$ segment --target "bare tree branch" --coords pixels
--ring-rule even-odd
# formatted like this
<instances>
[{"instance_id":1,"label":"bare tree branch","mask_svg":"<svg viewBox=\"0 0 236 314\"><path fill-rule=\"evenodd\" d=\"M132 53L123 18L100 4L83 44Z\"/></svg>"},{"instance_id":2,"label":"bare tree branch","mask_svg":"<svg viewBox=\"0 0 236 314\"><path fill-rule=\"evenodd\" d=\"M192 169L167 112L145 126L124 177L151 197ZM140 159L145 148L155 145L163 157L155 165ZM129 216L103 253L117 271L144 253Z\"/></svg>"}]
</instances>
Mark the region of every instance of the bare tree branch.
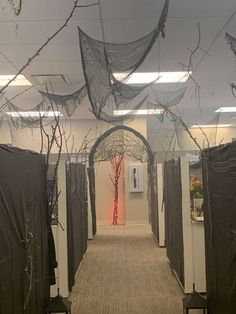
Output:
<instances>
[{"instance_id":1,"label":"bare tree branch","mask_svg":"<svg viewBox=\"0 0 236 314\"><path fill-rule=\"evenodd\" d=\"M72 17L77 7L87 7L85 6L78 6L78 4L79 0L75 0L74 3L74 5L70 13L61 27L47 39L39 49L30 57L29 57L27 62L23 65L12 79L4 86L0 89L0 93L4 91L17 77L20 74L28 67L35 58L39 56L42 50L47 46L49 42L61 32L64 28L68 26L68 23ZM99 3L97 3L89 5L89 6L93 6L98 4Z\"/></svg>"},{"instance_id":2,"label":"bare tree branch","mask_svg":"<svg viewBox=\"0 0 236 314\"><path fill-rule=\"evenodd\" d=\"M194 70L193 60L198 50L202 50L202 51L204 50L200 48L201 36L201 31L199 22L197 23L198 35L198 39L195 48L192 50L188 48L189 52L190 50L190 55L189 60L187 65L180 63L180 64L183 68L183 69L187 71L190 79L191 79L194 84L195 88L194 90L194 94L196 101L199 106L199 107L201 111L200 102L200 90L201 88L197 81L194 78L192 74L192 73Z\"/></svg>"},{"instance_id":3,"label":"bare tree branch","mask_svg":"<svg viewBox=\"0 0 236 314\"><path fill-rule=\"evenodd\" d=\"M201 147L197 141L198 140L194 137L189 129L188 125L181 119L183 118L181 118L171 110L160 103L159 104L160 108L161 107L173 117L181 124L184 129L188 133L190 137L194 142L201 152L202 152L202 148Z\"/></svg>"}]
</instances>

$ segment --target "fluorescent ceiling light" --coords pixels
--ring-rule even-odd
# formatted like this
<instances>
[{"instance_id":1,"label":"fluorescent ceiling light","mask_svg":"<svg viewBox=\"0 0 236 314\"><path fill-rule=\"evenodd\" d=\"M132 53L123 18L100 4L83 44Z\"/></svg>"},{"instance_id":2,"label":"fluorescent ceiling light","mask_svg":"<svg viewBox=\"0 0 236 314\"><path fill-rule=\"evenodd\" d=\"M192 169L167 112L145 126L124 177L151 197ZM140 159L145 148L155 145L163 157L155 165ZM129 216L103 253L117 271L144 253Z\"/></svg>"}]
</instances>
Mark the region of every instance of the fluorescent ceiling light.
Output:
<instances>
[{"instance_id":1,"label":"fluorescent ceiling light","mask_svg":"<svg viewBox=\"0 0 236 314\"><path fill-rule=\"evenodd\" d=\"M61 112L59 111L21 111L17 112L7 112L7 114L14 118L23 117L39 117L37 118L44 117L42 118L49 117L55 117L62 116Z\"/></svg>"},{"instance_id":2,"label":"fluorescent ceiling light","mask_svg":"<svg viewBox=\"0 0 236 314\"><path fill-rule=\"evenodd\" d=\"M140 72L131 74L127 79L127 81L125 78L127 74L128 73L113 73L114 77L118 80L120 80L124 79L125 83L128 84L145 84L153 82L158 83L183 83L187 81L192 72L180 71L178 72Z\"/></svg>"},{"instance_id":3,"label":"fluorescent ceiling light","mask_svg":"<svg viewBox=\"0 0 236 314\"><path fill-rule=\"evenodd\" d=\"M215 124L207 124L205 125L194 125L190 127L193 128L225 128L230 127L233 125L231 124L217 124L219 125Z\"/></svg>"},{"instance_id":4,"label":"fluorescent ceiling light","mask_svg":"<svg viewBox=\"0 0 236 314\"><path fill-rule=\"evenodd\" d=\"M113 115L117 116L130 115L157 115L163 113L164 110L162 109L141 109L137 110L115 110L113 111Z\"/></svg>"},{"instance_id":5,"label":"fluorescent ceiling light","mask_svg":"<svg viewBox=\"0 0 236 314\"><path fill-rule=\"evenodd\" d=\"M9 86L24 86L33 85L23 76L25 75L18 75L16 79L12 82L11 82ZM16 75L0 75L0 86L4 86Z\"/></svg>"},{"instance_id":6,"label":"fluorescent ceiling light","mask_svg":"<svg viewBox=\"0 0 236 314\"><path fill-rule=\"evenodd\" d=\"M236 112L236 107L220 107L220 108L215 111L215 112L219 112L226 113Z\"/></svg>"}]
</instances>

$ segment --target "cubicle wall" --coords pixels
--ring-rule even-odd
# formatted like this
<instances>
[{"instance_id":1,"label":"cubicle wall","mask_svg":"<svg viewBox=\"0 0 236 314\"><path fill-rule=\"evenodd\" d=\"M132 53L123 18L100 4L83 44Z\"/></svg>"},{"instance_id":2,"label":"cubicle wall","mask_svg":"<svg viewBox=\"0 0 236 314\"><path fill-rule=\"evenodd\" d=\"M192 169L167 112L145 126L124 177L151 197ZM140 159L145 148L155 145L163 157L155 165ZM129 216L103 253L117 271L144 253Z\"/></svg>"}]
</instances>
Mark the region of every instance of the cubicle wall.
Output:
<instances>
[{"instance_id":1,"label":"cubicle wall","mask_svg":"<svg viewBox=\"0 0 236 314\"><path fill-rule=\"evenodd\" d=\"M87 248L88 230L87 199L86 170L84 165L77 163L67 163L62 159L59 164L57 179L58 203L58 223L52 226L56 247L58 266L56 270L56 285L52 286L51 291L51 296L56 296L58 289L64 297L68 296L75 282L75 277Z\"/></svg>"},{"instance_id":2,"label":"cubicle wall","mask_svg":"<svg viewBox=\"0 0 236 314\"><path fill-rule=\"evenodd\" d=\"M193 284L195 284L195 289L199 292L206 292L205 261L204 225L203 222L194 222L191 217L190 194L190 184L189 159L185 157L181 157L178 159L172 160L165 162L164 171L164 189L165 211L165 240L167 251L167 255L171 265L185 293L191 293L193 290Z\"/></svg>"},{"instance_id":3,"label":"cubicle wall","mask_svg":"<svg viewBox=\"0 0 236 314\"><path fill-rule=\"evenodd\" d=\"M87 243L88 233L87 229L88 224L87 215L87 201L86 178L86 171L85 166L81 164L69 163L67 167L67 231L68 253L68 274L69 290L71 291L75 281L75 277L79 267L87 248Z\"/></svg>"},{"instance_id":4,"label":"cubicle wall","mask_svg":"<svg viewBox=\"0 0 236 314\"><path fill-rule=\"evenodd\" d=\"M216 314L234 314L236 311L236 141L229 144L205 150L203 155L204 165L203 169L205 222L206 266L207 291L210 307L210 312Z\"/></svg>"},{"instance_id":5,"label":"cubicle wall","mask_svg":"<svg viewBox=\"0 0 236 314\"><path fill-rule=\"evenodd\" d=\"M163 200L163 168L162 164L156 164L151 167L151 168L149 187L149 200L150 200L152 194L152 202L149 201L149 203L150 210L151 216L150 218L151 222L152 232L157 241L159 246L164 247L165 245L165 212Z\"/></svg>"},{"instance_id":6,"label":"cubicle wall","mask_svg":"<svg viewBox=\"0 0 236 314\"><path fill-rule=\"evenodd\" d=\"M50 229L46 187L46 176L45 161L43 156L36 153L15 148L10 148L4 145L0 145L0 165L1 169L0 182L0 293L0 313L23 314L41 314L45 305L49 298L49 290L50 278L53 283L53 269L49 270L49 265L53 266L55 261L49 260L49 247L53 248L52 242L49 245L49 237Z\"/></svg>"},{"instance_id":7,"label":"cubicle wall","mask_svg":"<svg viewBox=\"0 0 236 314\"><path fill-rule=\"evenodd\" d=\"M183 287L184 285L184 262L183 239L182 209L182 192L181 177L180 160L173 160L175 159L165 162L164 169L164 188L165 210L165 240L167 255L171 266L175 271L180 282Z\"/></svg>"},{"instance_id":8,"label":"cubicle wall","mask_svg":"<svg viewBox=\"0 0 236 314\"><path fill-rule=\"evenodd\" d=\"M150 215L150 219L152 232L155 238L159 241L158 226L158 212L157 193L157 178L156 165L152 165L149 170L149 179L148 186L149 184L148 191L149 209Z\"/></svg>"}]
</instances>

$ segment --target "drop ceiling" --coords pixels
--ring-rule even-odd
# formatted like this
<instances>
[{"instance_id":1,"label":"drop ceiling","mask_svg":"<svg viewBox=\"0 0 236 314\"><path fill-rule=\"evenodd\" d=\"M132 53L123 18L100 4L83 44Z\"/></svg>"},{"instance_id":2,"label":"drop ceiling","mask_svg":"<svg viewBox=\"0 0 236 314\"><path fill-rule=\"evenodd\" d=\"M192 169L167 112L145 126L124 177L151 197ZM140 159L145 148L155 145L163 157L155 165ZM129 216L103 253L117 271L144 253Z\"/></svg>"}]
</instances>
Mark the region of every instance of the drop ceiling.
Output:
<instances>
[{"instance_id":1,"label":"drop ceiling","mask_svg":"<svg viewBox=\"0 0 236 314\"><path fill-rule=\"evenodd\" d=\"M200 49L196 53L193 60L194 67L193 76L200 86L200 98L201 112L196 101L194 91L194 84L189 80L186 94L179 107L188 123L202 123L212 118L216 109L220 107L236 105L236 100L231 94L229 83L236 81L236 64L234 56L224 39L225 30L236 37L236 0L170 0L169 12L166 27L166 38L159 41L159 47L155 46L140 70L144 72L153 71L180 71L184 68L180 65L188 63L191 50L195 48L198 38L198 32L197 23L199 22L201 33ZM38 77L55 75L56 79L52 79L54 91L61 94L76 91L84 82L80 57L77 26L79 26L92 37L102 39L98 5L87 8L77 8L67 27L60 32L46 47L38 57L27 68L24 73L36 87L16 99L14 103L18 106L24 108L31 108L38 104L41 99L37 89L42 87L43 80ZM14 74L37 50L64 22L74 4L74 0L24 0L22 11L19 17L15 17L9 6L8 1L4 1L5 9L0 11L0 74ZM100 0L106 41L118 42L126 42L135 40L150 32L156 25L165 0ZM85 118L92 118L87 100L76 114L76 117ZM9 87L5 94L9 99L25 88L19 87ZM79 4L88 4L97 0L88 1L82 0Z\"/></svg>"}]
</instances>

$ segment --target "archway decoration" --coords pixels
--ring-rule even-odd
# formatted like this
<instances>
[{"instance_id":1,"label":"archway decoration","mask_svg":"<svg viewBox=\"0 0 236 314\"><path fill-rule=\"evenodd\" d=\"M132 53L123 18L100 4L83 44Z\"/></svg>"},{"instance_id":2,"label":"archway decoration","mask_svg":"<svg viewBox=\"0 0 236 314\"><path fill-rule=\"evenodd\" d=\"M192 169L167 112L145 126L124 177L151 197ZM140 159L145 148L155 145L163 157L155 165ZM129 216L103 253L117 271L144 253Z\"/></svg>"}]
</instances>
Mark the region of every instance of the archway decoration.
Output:
<instances>
[{"instance_id":1,"label":"archway decoration","mask_svg":"<svg viewBox=\"0 0 236 314\"><path fill-rule=\"evenodd\" d=\"M126 153L128 156L133 157L141 161L147 161L149 180L149 187L151 210L154 204L156 204L156 197L154 189L153 179L154 155L148 142L142 134L135 130L127 126L120 125L112 128L107 131L100 136L96 141L91 149L89 156L89 166L87 170L88 171L89 185L89 190L91 207L93 228L93 234L96 234L96 208L95 185L95 175L94 164L99 161L112 160L110 159L118 156L123 153ZM126 145L127 141L129 142L129 146ZM123 136L124 131L126 135ZM123 134L119 134L120 131Z\"/></svg>"}]
</instances>

